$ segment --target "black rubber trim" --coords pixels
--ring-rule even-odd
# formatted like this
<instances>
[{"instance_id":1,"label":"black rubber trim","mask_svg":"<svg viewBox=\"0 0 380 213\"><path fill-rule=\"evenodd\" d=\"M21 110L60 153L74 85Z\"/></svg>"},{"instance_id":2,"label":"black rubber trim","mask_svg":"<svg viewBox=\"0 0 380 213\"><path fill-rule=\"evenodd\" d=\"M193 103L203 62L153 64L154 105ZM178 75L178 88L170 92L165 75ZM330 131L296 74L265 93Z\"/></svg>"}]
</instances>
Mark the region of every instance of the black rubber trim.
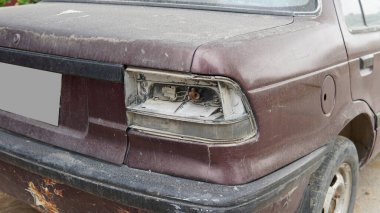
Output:
<instances>
[{"instance_id":1,"label":"black rubber trim","mask_svg":"<svg viewBox=\"0 0 380 213\"><path fill-rule=\"evenodd\" d=\"M327 149L323 147L285 167L263 178L248 184L235 186L229 186L207 183L139 170L127 167L104 162L67 151L5 131L0 129L0 160L16 166L33 173L52 178L64 184L90 193L103 198L117 202L123 205L158 212L197 212L201 211L214 212L253 212L278 200L299 184L300 179L312 173L320 164Z\"/></svg>"},{"instance_id":2,"label":"black rubber trim","mask_svg":"<svg viewBox=\"0 0 380 213\"><path fill-rule=\"evenodd\" d=\"M101 80L123 83L124 67L123 65L117 64L103 63L94 61L51 55L32 52L7 48L0 47L0 62L47 71L69 75L79 76L84 77Z\"/></svg>"}]
</instances>

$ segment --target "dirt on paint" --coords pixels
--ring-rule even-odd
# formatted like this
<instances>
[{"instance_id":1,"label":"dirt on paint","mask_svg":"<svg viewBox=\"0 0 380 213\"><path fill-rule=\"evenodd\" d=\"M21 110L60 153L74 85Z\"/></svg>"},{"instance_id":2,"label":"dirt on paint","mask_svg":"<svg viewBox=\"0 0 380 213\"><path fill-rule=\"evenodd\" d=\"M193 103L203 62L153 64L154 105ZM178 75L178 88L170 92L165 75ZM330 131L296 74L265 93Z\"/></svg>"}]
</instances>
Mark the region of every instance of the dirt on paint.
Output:
<instances>
[{"instance_id":1,"label":"dirt on paint","mask_svg":"<svg viewBox=\"0 0 380 213\"><path fill-rule=\"evenodd\" d=\"M380 155L377 158L360 171L360 178L359 185L354 213L377 213L380 205L380 192L379 188L380 184ZM0 213L38 213L33 208L21 202L10 196L0 192Z\"/></svg>"}]
</instances>

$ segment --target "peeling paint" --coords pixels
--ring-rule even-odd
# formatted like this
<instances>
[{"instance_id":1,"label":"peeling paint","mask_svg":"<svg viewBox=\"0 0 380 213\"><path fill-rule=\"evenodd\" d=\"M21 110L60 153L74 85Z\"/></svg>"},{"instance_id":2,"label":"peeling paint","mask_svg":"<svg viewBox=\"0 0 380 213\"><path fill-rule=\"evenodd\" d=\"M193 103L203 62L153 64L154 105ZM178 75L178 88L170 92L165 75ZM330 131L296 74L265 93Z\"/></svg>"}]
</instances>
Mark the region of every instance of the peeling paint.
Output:
<instances>
[{"instance_id":1,"label":"peeling paint","mask_svg":"<svg viewBox=\"0 0 380 213\"><path fill-rule=\"evenodd\" d=\"M119 208L117 211L117 213L131 213L127 210Z\"/></svg>"},{"instance_id":2,"label":"peeling paint","mask_svg":"<svg viewBox=\"0 0 380 213\"><path fill-rule=\"evenodd\" d=\"M63 190L54 189L54 194L63 198Z\"/></svg>"},{"instance_id":3,"label":"peeling paint","mask_svg":"<svg viewBox=\"0 0 380 213\"><path fill-rule=\"evenodd\" d=\"M52 199L53 197L53 193L50 192L47 187L41 187L42 189L37 188L33 182L29 182L28 184L28 188L25 190L27 191L31 194L34 199L34 205L44 212L54 213L58 213L60 212L56 205L53 201Z\"/></svg>"},{"instance_id":4,"label":"peeling paint","mask_svg":"<svg viewBox=\"0 0 380 213\"><path fill-rule=\"evenodd\" d=\"M59 197L63 198L63 191L64 190L55 188L57 184L57 182L49 178L43 178L41 184L36 186L31 180L28 184L28 188L25 190L27 191L31 194L34 199L34 206L35 206L40 210L44 212L55 213L61 212L57 206L54 202L55 198Z\"/></svg>"},{"instance_id":5,"label":"peeling paint","mask_svg":"<svg viewBox=\"0 0 380 213\"><path fill-rule=\"evenodd\" d=\"M56 182L49 178L44 178L43 181L46 186L55 186Z\"/></svg>"}]
</instances>

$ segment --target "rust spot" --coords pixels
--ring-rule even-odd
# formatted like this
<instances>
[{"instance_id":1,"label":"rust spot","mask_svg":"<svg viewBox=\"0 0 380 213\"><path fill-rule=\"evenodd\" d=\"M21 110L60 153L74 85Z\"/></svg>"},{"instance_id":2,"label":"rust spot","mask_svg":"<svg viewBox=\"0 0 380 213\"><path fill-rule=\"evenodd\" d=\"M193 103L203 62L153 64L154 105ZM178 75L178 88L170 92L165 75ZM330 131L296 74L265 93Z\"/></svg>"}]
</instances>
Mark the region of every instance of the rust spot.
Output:
<instances>
[{"instance_id":1,"label":"rust spot","mask_svg":"<svg viewBox=\"0 0 380 213\"><path fill-rule=\"evenodd\" d=\"M41 211L43 212L54 213L59 213L59 210L54 202L54 197L58 196L63 198L63 190L61 190L54 188L56 186L56 182L54 180L47 178L43 178L43 182L40 186L36 186L33 182L29 182L28 184L28 188L25 190L27 191L31 194L34 199L34 203L37 208Z\"/></svg>"},{"instance_id":2,"label":"rust spot","mask_svg":"<svg viewBox=\"0 0 380 213\"><path fill-rule=\"evenodd\" d=\"M195 88L191 88L189 92L188 91L188 96L191 101L198 101L200 99L200 95Z\"/></svg>"},{"instance_id":3,"label":"rust spot","mask_svg":"<svg viewBox=\"0 0 380 213\"><path fill-rule=\"evenodd\" d=\"M129 211L124 209L119 208L117 211L119 213L129 213Z\"/></svg>"},{"instance_id":4,"label":"rust spot","mask_svg":"<svg viewBox=\"0 0 380 213\"><path fill-rule=\"evenodd\" d=\"M35 186L33 182L29 182L28 184L28 188L25 190L27 191L33 196L35 205L45 212L54 213L59 213L59 209L57 208L56 204L52 202L51 198L49 198L49 195L53 194L51 193L46 193L44 187L40 187L43 189L41 190L40 190Z\"/></svg>"},{"instance_id":5,"label":"rust spot","mask_svg":"<svg viewBox=\"0 0 380 213\"><path fill-rule=\"evenodd\" d=\"M63 190L54 189L54 194L58 196L63 197Z\"/></svg>"},{"instance_id":6,"label":"rust spot","mask_svg":"<svg viewBox=\"0 0 380 213\"><path fill-rule=\"evenodd\" d=\"M43 192L44 195L50 198L53 196L53 193L49 191L50 190L46 187L41 186L41 188Z\"/></svg>"},{"instance_id":7,"label":"rust spot","mask_svg":"<svg viewBox=\"0 0 380 213\"><path fill-rule=\"evenodd\" d=\"M55 186L56 184L57 183L53 180L48 178L43 178L43 181L46 186Z\"/></svg>"}]
</instances>

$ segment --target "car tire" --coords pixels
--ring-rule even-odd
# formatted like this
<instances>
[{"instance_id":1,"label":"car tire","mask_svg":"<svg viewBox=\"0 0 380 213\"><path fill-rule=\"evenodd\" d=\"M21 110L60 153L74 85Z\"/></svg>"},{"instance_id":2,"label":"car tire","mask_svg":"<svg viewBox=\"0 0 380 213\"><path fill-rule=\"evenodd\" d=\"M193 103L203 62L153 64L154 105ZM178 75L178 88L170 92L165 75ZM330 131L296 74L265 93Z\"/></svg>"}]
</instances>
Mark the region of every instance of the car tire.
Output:
<instances>
[{"instance_id":1,"label":"car tire","mask_svg":"<svg viewBox=\"0 0 380 213\"><path fill-rule=\"evenodd\" d=\"M326 154L325 158L319 168L312 176L310 180L310 209L312 213L328 213L332 212L345 213L349 213L353 212L357 187L359 170L359 164L357 151L355 146L349 139L339 136L334 142L331 147L331 150Z\"/></svg>"}]
</instances>

